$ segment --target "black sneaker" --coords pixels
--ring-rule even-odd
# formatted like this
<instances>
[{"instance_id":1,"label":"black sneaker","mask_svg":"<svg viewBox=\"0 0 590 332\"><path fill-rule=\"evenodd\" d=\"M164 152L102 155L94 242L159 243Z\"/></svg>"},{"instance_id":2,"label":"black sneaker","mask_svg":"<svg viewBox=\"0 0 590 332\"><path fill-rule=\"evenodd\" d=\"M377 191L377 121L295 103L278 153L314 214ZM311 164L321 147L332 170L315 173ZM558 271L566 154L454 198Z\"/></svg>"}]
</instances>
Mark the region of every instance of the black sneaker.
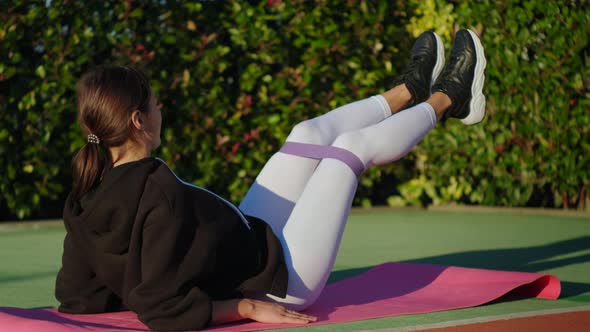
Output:
<instances>
[{"instance_id":1,"label":"black sneaker","mask_svg":"<svg viewBox=\"0 0 590 332\"><path fill-rule=\"evenodd\" d=\"M440 37L434 32L428 31L421 34L415 42L411 51L411 58L410 62L400 77L394 81L393 87L404 83L412 96L411 100L404 108L413 106L428 99L431 94L431 88L444 66L444 47Z\"/></svg>"},{"instance_id":2,"label":"black sneaker","mask_svg":"<svg viewBox=\"0 0 590 332\"><path fill-rule=\"evenodd\" d=\"M483 47L477 35L473 32L469 30L461 30L456 33L455 41L451 50L450 61L439 79L432 88L433 92L442 92L448 95L452 102L451 107L447 110L443 116L443 121L450 117L461 119L464 124L471 125L479 122L484 118L485 112L485 97L483 94L483 89L485 78L485 73L486 61Z\"/></svg>"}]
</instances>

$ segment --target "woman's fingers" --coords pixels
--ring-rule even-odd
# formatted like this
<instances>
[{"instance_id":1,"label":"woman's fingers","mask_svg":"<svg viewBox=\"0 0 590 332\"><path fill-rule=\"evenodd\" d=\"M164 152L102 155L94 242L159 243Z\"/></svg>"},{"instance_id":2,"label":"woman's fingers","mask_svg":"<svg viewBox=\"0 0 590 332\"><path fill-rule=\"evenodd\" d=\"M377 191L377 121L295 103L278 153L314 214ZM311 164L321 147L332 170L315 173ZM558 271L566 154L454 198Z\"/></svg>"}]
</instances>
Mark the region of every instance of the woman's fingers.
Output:
<instances>
[{"instance_id":1,"label":"woman's fingers","mask_svg":"<svg viewBox=\"0 0 590 332\"><path fill-rule=\"evenodd\" d=\"M286 309L288 313L294 316L295 317L309 321L316 321L317 319L317 317L309 315L292 310L288 309Z\"/></svg>"},{"instance_id":2,"label":"woman's fingers","mask_svg":"<svg viewBox=\"0 0 590 332\"><path fill-rule=\"evenodd\" d=\"M291 310L287 310L284 314L286 318L297 320L297 321L312 322L316 321L317 319L316 317L304 314L294 311Z\"/></svg>"},{"instance_id":3,"label":"woman's fingers","mask_svg":"<svg viewBox=\"0 0 590 332\"><path fill-rule=\"evenodd\" d=\"M286 323L297 323L301 324L302 323L307 323L315 321L311 319L299 316L292 315L288 314L288 315L283 316L283 322Z\"/></svg>"},{"instance_id":4,"label":"woman's fingers","mask_svg":"<svg viewBox=\"0 0 590 332\"><path fill-rule=\"evenodd\" d=\"M294 313L295 316L300 318L303 319L310 321L316 321L317 319L317 317L304 314L295 312L297 313Z\"/></svg>"},{"instance_id":5,"label":"woman's fingers","mask_svg":"<svg viewBox=\"0 0 590 332\"><path fill-rule=\"evenodd\" d=\"M310 322L310 321L305 319L292 317L284 317L283 322L281 323L299 324L305 324Z\"/></svg>"},{"instance_id":6,"label":"woman's fingers","mask_svg":"<svg viewBox=\"0 0 590 332\"><path fill-rule=\"evenodd\" d=\"M279 304L256 300L248 300L252 305L251 310L245 317L247 317L260 322L275 323L295 323L299 324L313 322L317 320L316 317L300 313L294 310L290 310Z\"/></svg>"}]
</instances>

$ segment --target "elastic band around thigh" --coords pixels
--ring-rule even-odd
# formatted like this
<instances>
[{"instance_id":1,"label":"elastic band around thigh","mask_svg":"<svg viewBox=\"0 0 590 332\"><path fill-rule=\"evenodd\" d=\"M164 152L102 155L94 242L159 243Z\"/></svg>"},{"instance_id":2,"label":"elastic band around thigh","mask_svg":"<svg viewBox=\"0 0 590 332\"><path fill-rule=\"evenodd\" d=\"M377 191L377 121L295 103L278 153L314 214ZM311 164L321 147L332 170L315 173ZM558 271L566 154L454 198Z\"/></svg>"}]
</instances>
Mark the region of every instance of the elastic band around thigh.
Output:
<instances>
[{"instance_id":1,"label":"elastic band around thigh","mask_svg":"<svg viewBox=\"0 0 590 332\"><path fill-rule=\"evenodd\" d=\"M283 153L307 158L319 160L326 158L336 159L344 163L351 168L357 177L361 175L365 168L365 166L359 157L347 150L338 147L330 146L326 146L293 142L286 142L279 152Z\"/></svg>"}]
</instances>

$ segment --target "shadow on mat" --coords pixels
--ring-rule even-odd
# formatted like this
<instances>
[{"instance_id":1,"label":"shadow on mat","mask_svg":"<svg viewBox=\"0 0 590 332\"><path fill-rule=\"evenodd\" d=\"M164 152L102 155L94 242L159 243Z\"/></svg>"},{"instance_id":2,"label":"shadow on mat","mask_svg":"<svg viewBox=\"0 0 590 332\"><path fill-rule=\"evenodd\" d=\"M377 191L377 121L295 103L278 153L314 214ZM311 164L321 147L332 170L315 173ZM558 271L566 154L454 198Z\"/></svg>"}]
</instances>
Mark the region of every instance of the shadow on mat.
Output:
<instances>
[{"instance_id":1,"label":"shadow on mat","mask_svg":"<svg viewBox=\"0 0 590 332\"><path fill-rule=\"evenodd\" d=\"M455 253L409 260L407 262L449 265L475 268L529 272L541 272L546 270L590 261L590 253L586 253L590 248L590 236L584 236L578 238L556 242L545 245L522 248L480 250ZM561 281L562 289L560 298L566 298L590 292L590 283L584 283Z\"/></svg>"},{"instance_id":2,"label":"shadow on mat","mask_svg":"<svg viewBox=\"0 0 590 332\"><path fill-rule=\"evenodd\" d=\"M535 275L530 275L523 279L521 274L515 274L514 279L510 281L509 274L502 272L487 272L480 270L469 270L449 267L457 264L444 265L440 264L413 263L393 263L378 265L374 269L355 280L351 279L330 285L324 290L326 297L320 297L317 302L309 309L311 313L322 319L341 307L357 306L387 299L385 303L377 304L380 306L402 308L413 307L419 310L406 312L402 309L396 314L422 313L459 308L471 307L490 303L491 301L502 302L532 298L538 296L551 285L553 279L547 276ZM365 272L369 267L358 268L332 272L333 279ZM469 276L467 280L465 273Z\"/></svg>"},{"instance_id":3,"label":"shadow on mat","mask_svg":"<svg viewBox=\"0 0 590 332\"><path fill-rule=\"evenodd\" d=\"M98 323L86 322L60 316L51 311L45 310L37 310L17 308L8 308L0 308L0 313L7 314L13 316L32 320L49 322L71 327L84 328L89 328L112 329L119 330L123 329L126 331L149 331L146 329L132 328L132 327Z\"/></svg>"},{"instance_id":4,"label":"shadow on mat","mask_svg":"<svg viewBox=\"0 0 590 332\"><path fill-rule=\"evenodd\" d=\"M418 269L409 264L391 263L386 263L370 267L358 268L336 271L331 274L331 279L348 278L374 268L374 270L361 277L362 281L358 279L329 285L324 289L323 294L308 310L320 320L328 320L330 314L339 308L352 306L354 307L372 303L383 300L390 300L414 294L434 283L449 267L437 265L423 265ZM391 279L396 276L395 282Z\"/></svg>"}]
</instances>

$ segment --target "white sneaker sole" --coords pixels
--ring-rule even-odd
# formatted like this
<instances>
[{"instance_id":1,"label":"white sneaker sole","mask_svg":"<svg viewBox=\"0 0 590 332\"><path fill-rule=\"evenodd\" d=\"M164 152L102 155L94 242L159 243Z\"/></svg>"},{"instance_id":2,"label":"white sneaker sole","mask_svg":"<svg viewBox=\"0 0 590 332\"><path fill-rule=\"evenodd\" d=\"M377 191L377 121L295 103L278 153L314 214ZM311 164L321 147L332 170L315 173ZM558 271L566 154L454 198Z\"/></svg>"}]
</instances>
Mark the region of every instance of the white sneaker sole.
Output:
<instances>
[{"instance_id":1,"label":"white sneaker sole","mask_svg":"<svg viewBox=\"0 0 590 332\"><path fill-rule=\"evenodd\" d=\"M486 101L483 92L483 88L485 80L485 76L484 73L486 65L486 60L483 47L478 36L472 30L467 30L470 34L474 43L476 51L476 64L474 72L474 80L472 83L471 91L470 112L465 118L460 120L467 125L472 125L481 122L485 115L485 107Z\"/></svg>"},{"instance_id":2,"label":"white sneaker sole","mask_svg":"<svg viewBox=\"0 0 590 332\"><path fill-rule=\"evenodd\" d=\"M436 39L437 49L437 58L432 74L430 88L432 88L432 87L438 78L444 67L445 63L445 55L444 46L441 39L437 33L433 32L432 32Z\"/></svg>"}]
</instances>

